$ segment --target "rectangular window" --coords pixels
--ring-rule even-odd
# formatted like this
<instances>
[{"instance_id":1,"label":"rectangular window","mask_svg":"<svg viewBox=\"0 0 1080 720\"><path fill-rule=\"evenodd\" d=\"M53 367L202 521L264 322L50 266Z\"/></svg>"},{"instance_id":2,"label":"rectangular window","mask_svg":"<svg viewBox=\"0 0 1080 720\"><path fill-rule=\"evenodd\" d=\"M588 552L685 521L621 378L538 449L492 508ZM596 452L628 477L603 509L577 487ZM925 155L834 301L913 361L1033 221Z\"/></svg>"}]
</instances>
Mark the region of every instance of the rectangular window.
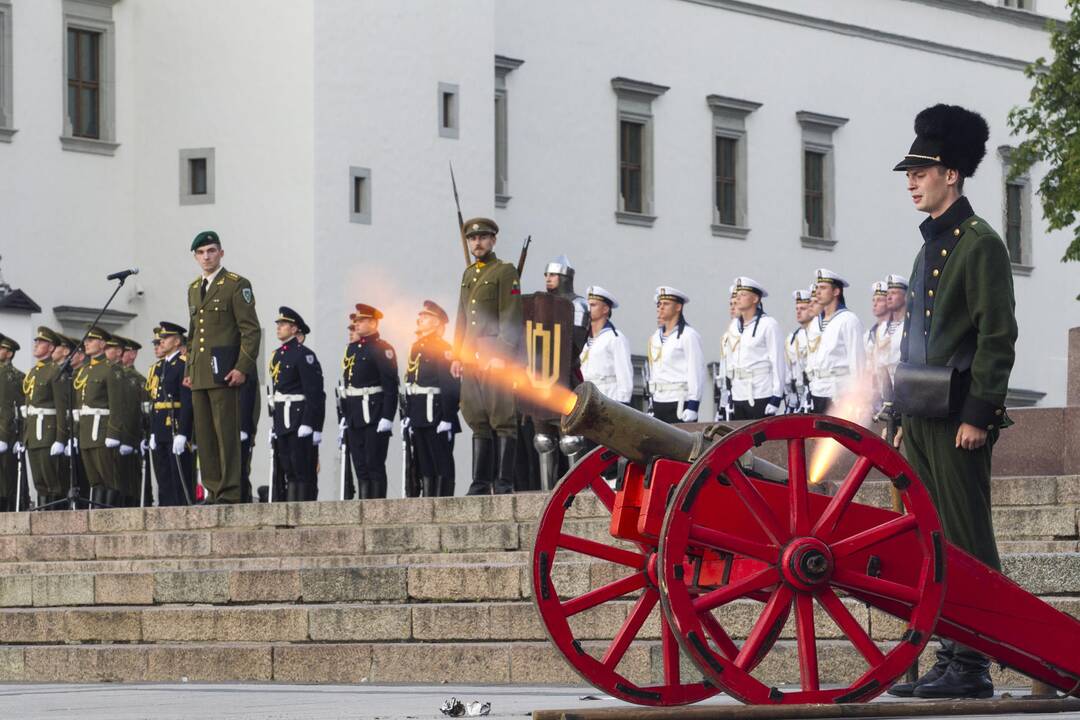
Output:
<instances>
[{"instance_id":1,"label":"rectangular window","mask_svg":"<svg viewBox=\"0 0 1080 720\"><path fill-rule=\"evenodd\" d=\"M1002 6L1015 9L1033 11L1035 3L1034 0L1000 0Z\"/></svg>"},{"instance_id":2,"label":"rectangular window","mask_svg":"<svg viewBox=\"0 0 1080 720\"><path fill-rule=\"evenodd\" d=\"M190 190L191 195L207 195L207 160L204 156L200 158L193 158L189 160Z\"/></svg>"},{"instance_id":3,"label":"rectangular window","mask_svg":"<svg viewBox=\"0 0 1080 720\"><path fill-rule=\"evenodd\" d=\"M193 148L179 150L179 171L180 205L194 205L213 204L215 200L216 185L215 178L215 148Z\"/></svg>"},{"instance_id":4,"label":"rectangular window","mask_svg":"<svg viewBox=\"0 0 1080 720\"><path fill-rule=\"evenodd\" d=\"M804 156L804 234L809 237L818 238L824 238L824 169L825 157L824 153L812 151L805 151Z\"/></svg>"},{"instance_id":5,"label":"rectangular window","mask_svg":"<svg viewBox=\"0 0 1080 720\"><path fill-rule=\"evenodd\" d=\"M438 121L440 137L459 138L459 111L458 86L453 84L438 83Z\"/></svg>"},{"instance_id":6,"label":"rectangular window","mask_svg":"<svg viewBox=\"0 0 1080 720\"><path fill-rule=\"evenodd\" d=\"M716 218L720 224L734 226L737 220L736 209L736 152L738 141L731 137L716 136L715 141L715 156L716 160L715 175L715 198Z\"/></svg>"},{"instance_id":7,"label":"rectangular window","mask_svg":"<svg viewBox=\"0 0 1080 720\"><path fill-rule=\"evenodd\" d=\"M1025 259L1023 255L1023 221L1022 206L1024 186L1016 183L1007 183L1006 188L1006 243L1010 257L1013 263L1023 264Z\"/></svg>"},{"instance_id":8,"label":"rectangular window","mask_svg":"<svg viewBox=\"0 0 1080 720\"><path fill-rule=\"evenodd\" d=\"M16 132L13 126L14 122L12 84L13 80L12 63L13 56L12 49L11 5L9 0L0 0L0 142L11 142Z\"/></svg>"},{"instance_id":9,"label":"rectangular window","mask_svg":"<svg viewBox=\"0 0 1080 720\"><path fill-rule=\"evenodd\" d=\"M72 134L76 137L100 139L100 47L101 33L70 28L67 32L67 83L68 111Z\"/></svg>"},{"instance_id":10,"label":"rectangular window","mask_svg":"<svg viewBox=\"0 0 1080 720\"><path fill-rule=\"evenodd\" d=\"M366 212L366 177L353 177L353 208L352 212L355 214L362 214Z\"/></svg>"},{"instance_id":11,"label":"rectangular window","mask_svg":"<svg viewBox=\"0 0 1080 720\"><path fill-rule=\"evenodd\" d=\"M620 124L620 186L621 208L624 212L642 213L644 204L643 199L642 167L644 124L623 120Z\"/></svg>"},{"instance_id":12,"label":"rectangular window","mask_svg":"<svg viewBox=\"0 0 1080 720\"><path fill-rule=\"evenodd\" d=\"M494 180L495 206L501 208L507 207L510 199L508 148L509 141L508 120L508 99L507 76L522 65L525 61L496 54L494 61L495 76L494 113L494 164L495 176Z\"/></svg>"},{"instance_id":13,"label":"rectangular window","mask_svg":"<svg viewBox=\"0 0 1080 720\"><path fill-rule=\"evenodd\" d=\"M361 224L371 224L372 220L371 169L362 167L349 167L350 191L349 198L350 222Z\"/></svg>"}]
</instances>

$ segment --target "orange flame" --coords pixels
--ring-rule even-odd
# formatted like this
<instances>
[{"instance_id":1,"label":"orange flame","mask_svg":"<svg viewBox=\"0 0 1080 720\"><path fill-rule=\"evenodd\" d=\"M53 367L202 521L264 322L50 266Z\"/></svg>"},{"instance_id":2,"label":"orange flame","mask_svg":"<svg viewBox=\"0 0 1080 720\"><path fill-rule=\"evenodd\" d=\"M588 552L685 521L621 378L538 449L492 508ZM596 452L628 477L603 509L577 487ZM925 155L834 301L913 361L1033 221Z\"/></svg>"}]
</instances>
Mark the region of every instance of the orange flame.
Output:
<instances>
[{"instance_id":1,"label":"orange flame","mask_svg":"<svg viewBox=\"0 0 1080 720\"><path fill-rule=\"evenodd\" d=\"M865 375L843 393L830 409L830 414L836 417L866 425L868 421L874 389L871 376ZM812 450L808 478L809 483L817 484L823 481L828 471L836 461L843 446L831 439L815 442Z\"/></svg>"}]
</instances>

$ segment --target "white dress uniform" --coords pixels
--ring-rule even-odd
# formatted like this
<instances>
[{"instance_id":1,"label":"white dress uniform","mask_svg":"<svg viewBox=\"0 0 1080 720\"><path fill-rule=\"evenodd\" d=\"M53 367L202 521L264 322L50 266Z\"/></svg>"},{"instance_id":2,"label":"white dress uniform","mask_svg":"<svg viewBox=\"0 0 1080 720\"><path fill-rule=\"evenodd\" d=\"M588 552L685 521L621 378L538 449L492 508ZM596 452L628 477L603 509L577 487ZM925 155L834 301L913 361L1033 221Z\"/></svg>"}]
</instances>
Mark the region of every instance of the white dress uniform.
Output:
<instances>
[{"instance_id":1,"label":"white dress uniform","mask_svg":"<svg viewBox=\"0 0 1080 720\"><path fill-rule=\"evenodd\" d=\"M799 326L785 341L785 351L789 375L788 386L794 390L794 397L789 393L786 397L785 413L805 412L807 408L807 397L808 389L805 376L809 339L807 328Z\"/></svg>"},{"instance_id":2,"label":"white dress uniform","mask_svg":"<svg viewBox=\"0 0 1080 720\"><path fill-rule=\"evenodd\" d=\"M698 413L705 384L705 367L701 336L694 328L682 322L668 335L664 335L664 328L660 327L650 336L648 348L649 388L655 416L670 422L677 422L683 419L684 409ZM685 304L690 301L687 295L668 286L662 286L657 289L657 301L664 299L674 299Z\"/></svg>"},{"instance_id":3,"label":"white dress uniform","mask_svg":"<svg viewBox=\"0 0 1080 720\"><path fill-rule=\"evenodd\" d=\"M608 321L597 336L590 334L580 355L580 368L584 380L591 382L606 396L623 403L630 403L633 392L633 371L629 341L625 334L618 332L612 321ZM609 292L598 286L590 286L587 291L587 297L604 300L613 309L619 306L617 302Z\"/></svg>"},{"instance_id":4,"label":"white dress uniform","mask_svg":"<svg viewBox=\"0 0 1080 720\"><path fill-rule=\"evenodd\" d=\"M745 322L739 317L733 321L733 329L738 335L737 343L731 356L732 398L735 403L746 403L747 407L737 408L738 414L750 418L775 413L778 409L783 396L787 370L782 333L777 321L763 312L759 301L757 314L753 320ZM759 299L767 297L767 293L760 284L747 277L741 276L735 279L736 291L746 290L756 294Z\"/></svg>"},{"instance_id":5,"label":"white dress uniform","mask_svg":"<svg viewBox=\"0 0 1080 720\"><path fill-rule=\"evenodd\" d=\"M844 393L857 384L865 371L865 329L856 314L842 306L830 319L826 320L823 313L812 321L809 333L809 351L807 359L807 374L810 381L810 394L821 404L822 400L839 400ZM846 288L849 284L845 280L827 269L818 269L817 274L818 281L828 281Z\"/></svg>"}]
</instances>

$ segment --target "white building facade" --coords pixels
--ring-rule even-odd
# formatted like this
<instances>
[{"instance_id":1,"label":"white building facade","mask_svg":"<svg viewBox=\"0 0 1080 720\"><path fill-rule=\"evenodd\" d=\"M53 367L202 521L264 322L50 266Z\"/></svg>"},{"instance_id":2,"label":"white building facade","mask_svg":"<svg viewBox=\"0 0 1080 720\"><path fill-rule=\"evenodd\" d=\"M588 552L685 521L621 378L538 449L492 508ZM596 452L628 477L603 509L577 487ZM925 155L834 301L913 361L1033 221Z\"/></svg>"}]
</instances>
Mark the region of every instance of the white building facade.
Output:
<instances>
[{"instance_id":1,"label":"white building facade","mask_svg":"<svg viewBox=\"0 0 1080 720\"><path fill-rule=\"evenodd\" d=\"M526 234L534 238L523 289L540 290L545 261L565 252L576 265L578 290L597 283L621 301L614 320L640 354L655 325L652 288L669 283L691 294L687 314L714 360L727 322L727 287L738 273L758 278L773 294L765 308L793 330L791 290L809 285L816 267L831 268L853 281L848 304L868 320L871 282L893 272L907 275L920 239L902 174L890 171L913 139L912 120L921 108L944 100L980 111L992 127L987 157L966 189L974 208L1012 242L1020 338L1012 383L1015 402L1063 403L1067 328L1080 324L1074 268L1059 263L1068 235L1046 233L1036 193L1038 175L1007 188L1008 111L1028 98L1024 66L1049 50L1044 16L1066 16L1063 0L1038 0L1032 11L976 0L553 0L404 0L0 0L0 272L42 308L40 313L0 311L0 330L27 344L36 324L52 324L74 334L112 290L104 275L132 265L142 269L119 296L109 321L120 333L146 341L158 320L184 321L184 288L198 272L187 247L198 230L215 229L223 239L226 266L252 280L270 357L277 305L293 306L315 330L307 342L319 354L330 383L345 344L345 318L355 302L371 303L385 311L384 334L403 354L411 341L415 313L428 297L454 313L463 260L447 166L453 163L465 215L490 215L502 226L497 254L514 261ZM459 493L468 485L468 442L459 442ZM324 452L321 497L335 497L328 452ZM264 477L264 450L258 450L254 480ZM391 478L399 477L399 453L391 452Z\"/></svg>"}]
</instances>

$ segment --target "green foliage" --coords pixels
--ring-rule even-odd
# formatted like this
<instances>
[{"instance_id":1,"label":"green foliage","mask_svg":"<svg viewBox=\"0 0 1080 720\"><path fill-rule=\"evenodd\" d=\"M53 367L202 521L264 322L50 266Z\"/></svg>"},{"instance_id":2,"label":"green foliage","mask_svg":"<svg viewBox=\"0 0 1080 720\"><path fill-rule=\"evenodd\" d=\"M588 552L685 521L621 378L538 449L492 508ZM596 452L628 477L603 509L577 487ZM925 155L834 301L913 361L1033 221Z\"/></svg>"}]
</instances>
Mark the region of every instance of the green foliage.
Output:
<instances>
[{"instance_id":1,"label":"green foliage","mask_svg":"<svg viewBox=\"0 0 1080 720\"><path fill-rule=\"evenodd\" d=\"M1033 82L1028 105L1015 108L1009 113L1008 122L1013 134L1024 138L1012 155L1010 179L1023 175L1037 162L1045 163L1047 171L1039 185L1044 217L1050 230L1073 229L1073 238L1061 261L1080 261L1080 226L1076 223L1080 208L1080 0L1067 0L1071 15L1067 22L1050 22L1052 58L1050 62L1041 57L1026 69L1025 73Z\"/></svg>"}]
</instances>

